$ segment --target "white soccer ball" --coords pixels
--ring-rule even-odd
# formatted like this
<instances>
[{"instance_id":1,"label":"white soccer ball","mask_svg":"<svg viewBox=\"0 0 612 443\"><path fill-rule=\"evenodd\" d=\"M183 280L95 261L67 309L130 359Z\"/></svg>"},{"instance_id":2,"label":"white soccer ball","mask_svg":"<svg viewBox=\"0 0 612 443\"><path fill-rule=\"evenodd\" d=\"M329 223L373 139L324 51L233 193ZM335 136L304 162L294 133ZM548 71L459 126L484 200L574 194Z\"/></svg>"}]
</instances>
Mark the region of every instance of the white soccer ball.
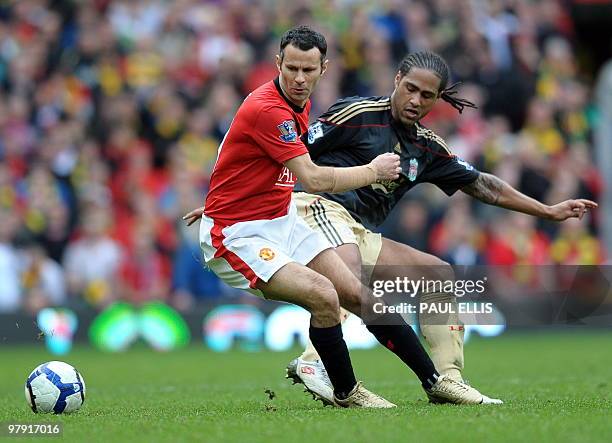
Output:
<instances>
[{"instance_id":1,"label":"white soccer ball","mask_svg":"<svg viewBox=\"0 0 612 443\"><path fill-rule=\"evenodd\" d=\"M58 361L51 361L40 365L32 371L27 380L25 386L25 396L30 406L35 413L53 413L58 414L75 412L81 407L85 399L86 389L84 379L76 369L70 365L66 363Z\"/></svg>"}]
</instances>

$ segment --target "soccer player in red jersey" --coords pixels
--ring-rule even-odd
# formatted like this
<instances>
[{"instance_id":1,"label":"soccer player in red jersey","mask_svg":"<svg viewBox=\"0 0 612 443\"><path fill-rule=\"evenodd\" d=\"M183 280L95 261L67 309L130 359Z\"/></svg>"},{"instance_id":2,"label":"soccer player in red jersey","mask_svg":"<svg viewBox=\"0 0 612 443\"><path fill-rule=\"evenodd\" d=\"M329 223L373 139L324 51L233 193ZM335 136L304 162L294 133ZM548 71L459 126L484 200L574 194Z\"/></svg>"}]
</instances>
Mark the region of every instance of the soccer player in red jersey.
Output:
<instances>
[{"instance_id":1,"label":"soccer player in red jersey","mask_svg":"<svg viewBox=\"0 0 612 443\"><path fill-rule=\"evenodd\" d=\"M280 76L252 92L242 104L220 146L200 227L200 242L207 266L229 285L272 299L301 305L311 313L310 338L325 364L334 388L334 401L338 406L377 407L395 406L367 390L356 381L347 348L342 335L339 313L339 293L361 296L361 285L336 254L327 240L307 226L298 216L291 202L291 194L298 177L304 186L314 192L340 192L368 185L380 180L396 179L401 171L398 157L393 154L381 155L367 165L348 168L319 167L313 163L299 136L307 130L311 93L327 67L325 38L307 27L298 27L287 32L281 40L281 53L277 59ZM431 378L437 376L431 364Z\"/></svg>"}]
</instances>

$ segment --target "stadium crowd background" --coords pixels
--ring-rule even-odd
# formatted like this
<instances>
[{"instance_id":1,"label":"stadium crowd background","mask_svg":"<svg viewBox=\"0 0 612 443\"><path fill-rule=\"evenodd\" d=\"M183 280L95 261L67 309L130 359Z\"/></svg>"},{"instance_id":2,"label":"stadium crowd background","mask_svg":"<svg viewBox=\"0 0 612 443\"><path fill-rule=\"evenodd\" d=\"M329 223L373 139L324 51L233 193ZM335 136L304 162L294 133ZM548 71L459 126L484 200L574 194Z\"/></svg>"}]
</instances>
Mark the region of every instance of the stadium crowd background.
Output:
<instances>
[{"instance_id":1,"label":"stadium crowd background","mask_svg":"<svg viewBox=\"0 0 612 443\"><path fill-rule=\"evenodd\" d=\"M32 313L46 305L90 305L100 309L118 298L136 303L154 299L164 300L185 311L197 300L239 295L223 286L213 274L202 269L195 227L186 228L179 216L202 204L219 143L242 99L254 88L277 75L274 60L280 34L296 23L310 24L328 37L330 66L313 97L313 120L338 98L350 95L390 95L397 64L408 51L431 49L447 58L456 79L463 81L460 94L480 105L459 115L445 103L438 104L424 123L446 139L454 152L483 170L496 174L529 195L551 204L574 196L598 200L604 186L602 174L593 160L592 128L598 113L592 102L593 74L581 69L570 16L558 0L424 1L301 1L96 0L81 2L66 0L18 0L0 5L0 313L24 309ZM606 261L597 213L585 220L554 224L481 204L460 193L449 199L433 186L423 185L412 191L381 230L386 236L430 252L456 264L597 264Z\"/></svg>"}]
</instances>

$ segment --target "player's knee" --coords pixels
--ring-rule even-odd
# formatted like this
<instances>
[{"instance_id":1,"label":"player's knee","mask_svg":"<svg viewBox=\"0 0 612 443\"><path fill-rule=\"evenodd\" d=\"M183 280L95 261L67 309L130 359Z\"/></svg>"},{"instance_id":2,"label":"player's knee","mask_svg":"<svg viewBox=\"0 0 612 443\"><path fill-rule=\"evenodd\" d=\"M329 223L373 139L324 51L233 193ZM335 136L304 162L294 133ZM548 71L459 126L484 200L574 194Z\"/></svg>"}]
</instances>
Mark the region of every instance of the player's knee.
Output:
<instances>
[{"instance_id":1,"label":"player's knee","mask_svg":"<svg viewBox=\"0 0 612 443\"><path fill-rule=\"evenodd\" d=\"M424 269L424 273L423 277L427 280L434 281L451 281L455 279L455 275L453 267L447 262L432 255L428 257L428 261L427 265Z\"/></svg>"},{"instance_id":2,"label":"player's knee","mask_svg":"<svg viewBox=\"0 0 612 443\"><path fill-rule=\"evenodd\" d=\"M321 313L339 319L340 305L337 293L333 290L331 291L325 291L319 295L319 301L317 306L317 310Z\"/></svg>"},{"instance_id":3,"label":"player's knee","mask_svg":"<svg viewBox=\"0 0 612 443\"><path fill-rule=\"evenodd\" d=\"M356 277L355 277L348 280L339 291L338 295L342 306L352 312L360 311L362 306L364 297L367 292L367 290Z\"/></svg>"},{"instance_id":4,"label":"player's knee","mask_svg":"<svg viewBox=\"0 0 612 443\"><path fill-rule=\"evenodd\" d=\"M322 275L318 274L312 278L311 285L310 307L313 314L316 313L327 315L339 315L339 308L340 306L337 293L331 281Z\"/></svg>"}]
</instances>

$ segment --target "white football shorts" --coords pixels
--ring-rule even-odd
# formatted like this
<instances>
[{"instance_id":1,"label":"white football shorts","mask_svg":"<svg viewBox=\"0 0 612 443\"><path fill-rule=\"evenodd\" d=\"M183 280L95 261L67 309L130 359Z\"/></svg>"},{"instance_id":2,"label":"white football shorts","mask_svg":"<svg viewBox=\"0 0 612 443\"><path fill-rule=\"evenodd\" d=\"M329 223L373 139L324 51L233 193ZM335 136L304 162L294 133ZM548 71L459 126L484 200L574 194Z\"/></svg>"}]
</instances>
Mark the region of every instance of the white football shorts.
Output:
<instances>
[{"instance_id":1,"label":"white football shorts","mask_svg":"<svg viewBox=\"0 0 612 443\"><path fill-rule=\"evenodd\" d=\"M333 247L322 234L313 230L297 213L295 205L291 202L287 216L266 220L258 220L241 222L225 227L203 214L200 224L200 244L207 267L226 283L232 287L246 290L256 295L264 295L255 286L259 278L266 283L281 268L289 262L296 262L305 266L323 251Z\"/></svg>"}]
</instances>

